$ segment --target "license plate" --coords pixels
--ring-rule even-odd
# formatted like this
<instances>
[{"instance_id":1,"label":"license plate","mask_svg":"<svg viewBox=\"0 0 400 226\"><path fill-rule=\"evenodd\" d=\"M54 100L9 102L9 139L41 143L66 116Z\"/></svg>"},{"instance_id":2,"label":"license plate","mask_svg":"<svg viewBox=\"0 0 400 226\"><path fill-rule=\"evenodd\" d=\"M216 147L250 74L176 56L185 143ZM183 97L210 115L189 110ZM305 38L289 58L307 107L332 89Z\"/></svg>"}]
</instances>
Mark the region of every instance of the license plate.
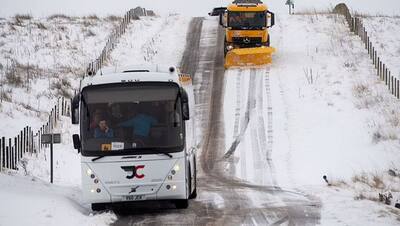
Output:
<instances>
[{"instance_id":1,"label":"license plate","mask_svg":"<svg viewBox=\"0 0 400 226\"><path fill-rule=\"evenodd\" d=\"M143 200L145 196L143 195L130 195L128 196L124 196L125 201L134 201Z\"/></svg>"}]
</instances>

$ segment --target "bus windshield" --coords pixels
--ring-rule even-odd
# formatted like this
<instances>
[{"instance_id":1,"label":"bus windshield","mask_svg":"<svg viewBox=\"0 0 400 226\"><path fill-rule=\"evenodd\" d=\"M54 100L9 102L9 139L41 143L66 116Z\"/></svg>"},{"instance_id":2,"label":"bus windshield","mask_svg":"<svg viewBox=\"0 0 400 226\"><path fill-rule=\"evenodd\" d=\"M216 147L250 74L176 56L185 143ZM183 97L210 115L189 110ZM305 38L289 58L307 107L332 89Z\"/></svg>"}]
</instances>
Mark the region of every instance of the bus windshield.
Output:
<instances>
[{"instance_id":1,"label":"bus windshield","mask_svg":"<svg viewBox=\"0 0 400 226\"><path fill-rule=\"evenodd\" d=\"M181 118L181 108L178 84L172 83L131 83L124 85L110 85L92 86L84 88L82 92L81 123L82 155L89 156L141 154L162 153L182 151L184 140L184 127Z\"/></svg>"},{"instance_id":2,"label":"bus windshield","mask_svg":"<svg viewBox=\"0 0 400 226\"><path fill-rule=\"evenodd\" d=\"M229 12L228 15L228 27L230 27L233 29L243 30L254 29L261 29L266 26L266 16L265 12Z\"/></svg>"}]
</instances>

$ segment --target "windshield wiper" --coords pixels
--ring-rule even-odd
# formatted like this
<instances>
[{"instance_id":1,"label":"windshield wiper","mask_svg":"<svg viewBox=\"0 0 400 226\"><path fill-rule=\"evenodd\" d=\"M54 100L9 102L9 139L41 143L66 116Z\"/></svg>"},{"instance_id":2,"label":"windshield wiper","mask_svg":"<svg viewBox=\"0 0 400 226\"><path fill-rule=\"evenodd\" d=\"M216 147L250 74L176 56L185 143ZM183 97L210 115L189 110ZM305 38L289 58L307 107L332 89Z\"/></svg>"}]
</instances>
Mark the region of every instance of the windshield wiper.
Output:
<instances>
[{"instance_id":1,"label":"windshield wiper","mask_svg":"<svg viewBox=\"0 0 400 226\"><path fill-rule=\"evenodd\" d=\"M149 150L153 151L157 154L160 154L168 156L169 158L173 158L173 156L169 153L161 151L157 149L154 149L150 148ZM92 159L91 161L94 162L102 158L108 156L112 156L110 155L101 155L103 156L99 156ZM132 149L123 149L123 151L135 150L139 150L138 149L134 149L130 148ZM125 156L122 158L129 158L131 157Z\"/></svg>"},{"instance_id":2,"label":"windshield wiper","mask_svg":"<svg viewBox=\"0 0 400 226\"><path fill-rule=\"evenodd\" d=\"M159 151L155 149L153 150L159 154L163 154L171 158L172 158L174 157L170 154L166 152Z\"/></svg>"},{"instance_id":3,"label":"windshield wiper","mask_svg":"<svg viewBox=\"0 0 400 226\"><path fill-rule=\"evenodd\" d=\"M123 151L128 151L132 150L134 151L141 150L148 151L151 153L145 152L147 153L145 154L155 154L151 152L155 152L156 155L157 154L162 154L167 156L171 158L172 158L174 157L170 154L166 152L160 151L159 149L153 148L130 148L128 149L123 149ZM122 157L125 158L130 158L128 157ZM136 155L140 155L142 154L138 154Z\"/></svg>"},{"instance_id":4,"label":"windshield wiper","mask_svg":"<svg viewBox=\"0 0 400 226\"><path fill-rule=\"evenodd\" d=\"M95 158L94 157L91 161L93 162L98 160L106 156L104 154L103 156L99 156Z\"/></svg>"}]
</instances>

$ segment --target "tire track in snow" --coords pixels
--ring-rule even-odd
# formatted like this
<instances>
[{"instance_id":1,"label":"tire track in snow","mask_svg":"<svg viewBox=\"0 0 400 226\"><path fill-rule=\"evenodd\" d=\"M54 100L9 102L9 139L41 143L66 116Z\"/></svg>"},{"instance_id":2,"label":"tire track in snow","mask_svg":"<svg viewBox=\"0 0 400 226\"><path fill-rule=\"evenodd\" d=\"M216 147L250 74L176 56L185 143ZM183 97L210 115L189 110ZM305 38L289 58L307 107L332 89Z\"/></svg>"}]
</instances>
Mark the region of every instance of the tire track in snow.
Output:
<instances>
[{"instance_id":1,"label":"tire track in snow","mask_svg":"<svg viewBox=\"0 0 400 226\"><path fill-rule=\"evenodd\" d=\"M235 137L235 138L227 152L225 153L224 158L229 158L235 151L242 140L245 133L247 129L250 119L250 114L251 108L255 106L254 97L254 88L255 84L251 81L255 79L250 79L249 82L249 87L247 99L246 110L240 124L241 125L241 129L239 134L234 133ZM239 113L235 110L235 130L237 127L237 131L239 127L240 107L240 102L238 102L236 107L237 108ZM240 92L241 88L240 83L235 85L238 92L237 96L241 96ZM243 69L242 71L240 68L238 77L240 78L242 77Z\"/></svg>"},{"instance_id":2,"label":"tire track in snow","mask_svg":"<svg viewBox=\"0 0 400 226\"><path fill-rule=\"evenodd\" d=\"M267 111L267 130L265 130L264 124L265 125L263 116L261 119L263 121L259 123L262 125L262 130L264 135L263 137L263 141L267 140L267 143L264 142L263 147L266 147L266 158L270 172L272 181L272 184L277 186L276 174L272 159L273 135L273 115L272 100L270 84L270 70L269 66L265 72L264 82L266 98L267 98L266 102L267 106L266 105ZM265 131L268 131L267 132L266 137L265 135Z\"/></svg>"}]
</instances>

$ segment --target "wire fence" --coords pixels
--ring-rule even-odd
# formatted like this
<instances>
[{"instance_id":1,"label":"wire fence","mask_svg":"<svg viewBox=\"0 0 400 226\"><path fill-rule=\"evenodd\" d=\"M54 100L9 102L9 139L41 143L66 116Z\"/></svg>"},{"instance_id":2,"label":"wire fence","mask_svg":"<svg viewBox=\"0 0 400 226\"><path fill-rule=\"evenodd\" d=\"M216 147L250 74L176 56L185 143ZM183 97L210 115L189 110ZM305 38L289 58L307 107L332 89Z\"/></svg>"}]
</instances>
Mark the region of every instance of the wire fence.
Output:
<instances>
[{"instance_id":1,"label":"wire fence","mask_svg":"<svg viewBox=\"0 0 400 226\"><path fill-rule=\"evenodd\" d=\"M139 19L140 16L155 16L154 12L151 10L146 10L145 8L137 7L137 8L129 10L124 16L122 21L120 25L113 31L107 40L105 46L101 52L100 56L95 60L89 64L86 71L89 76L95 75L99 69L103 67L109 57L110 54L117 44L119 39L126 31L126 29L131 21Z\"/></svg>"},{"instance_id":2,"label":"wire fence","mask_svg":"<svg viewBox=\"0 0 400 226\"><path fill-rule=\"evenodd\" d=\"M344 15L348 24L350 28L351 32L353 32L360 37L364 44L365 48L368 52L370 58L376 70L376 73L380 80L384 82L388 89L390 93L398 99L400 98L400 83L399 79L393 76L387 65L383 62L376 49L373 45L371 40L361 18L356 16L352 17L348 8L345 4L341 3L335 7L334 12L340 14Z\"/></svg>"},{"instance_id":3,"label":"wire fence","mask_svg":"<svg viewBox=\"0 0 400 226\"><path fill-rule=\"evenodd\" d=\"M70 117L71 115L70 99L66 99L62 97L57 100L56 104L50 111L47 122L40 127L37 131L33 131L31 126L25 126L18 135L12 138L0 137L0 172L6 169L11 170L18 170L18 162L28 153L32 154L41 152L43 148L47 148L49 144L41 144L41 134L52 133L60 121L62 116ZM89 65L86 71L88 75L94 75L104 64L112 51L118 43L119 38L124 34L128 25L132 20L136 20L143 16L155 16L154 11L138 7L137 8L129 10L124 16L120 24L111 34L107 40L106 44L98 58Z\"/></svg>"},{"instance_id":4,"label":"wire fence","mask_svg":"<svg viewBox=\"0 0 400 226\"><path fill-rule=\"evenodd\" d=\"M0 171L3 171L5 169L14 170L18 170L18 163L24 156L27 153L33 154L34 153L39 153L45 145L42 145L40 141L41 135L47 133L51 133L56 127L60 120L61 116L65 116L70 117L70 108L69 99L62 98L58 98L56 105L52 108L49 114L47 122L43 125L37 131L33 131L31 127L27 126L22 129L18 135L12 138L1 137L0 142Z\"/></svg>"}]
</instances>

